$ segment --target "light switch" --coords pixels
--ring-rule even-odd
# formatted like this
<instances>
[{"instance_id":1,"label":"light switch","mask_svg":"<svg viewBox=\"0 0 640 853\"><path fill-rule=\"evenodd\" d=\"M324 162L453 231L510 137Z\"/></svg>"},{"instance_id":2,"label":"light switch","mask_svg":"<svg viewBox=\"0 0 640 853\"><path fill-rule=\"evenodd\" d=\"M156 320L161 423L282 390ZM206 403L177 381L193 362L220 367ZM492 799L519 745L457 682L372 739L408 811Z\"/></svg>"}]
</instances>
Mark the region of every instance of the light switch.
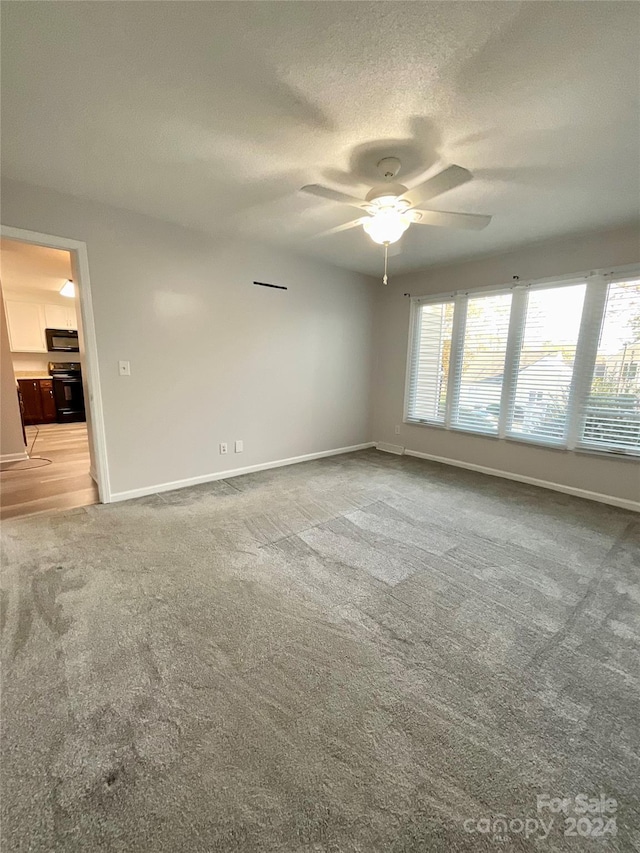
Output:
<instances>
[{"instance_id":1,"label":"light switch","mask_svg":"<svg viewBox=\"0 0 640 853\"><path fill-rule=\"evenodd\" d=\"M130 376L131 374L130 361L119 361L119 375L124 376Z\"/></svg>"},{"instance_id":2,"label":"light switch","mask_svg":"<svg viewBox=\"0 0 640 853\"><path fill-rule=\"evenodd\" d=\"M234 447L235 453L238 453L243 452L243 441L241 440L236 440L235 443Z\"/></svg>"}]
</instances>

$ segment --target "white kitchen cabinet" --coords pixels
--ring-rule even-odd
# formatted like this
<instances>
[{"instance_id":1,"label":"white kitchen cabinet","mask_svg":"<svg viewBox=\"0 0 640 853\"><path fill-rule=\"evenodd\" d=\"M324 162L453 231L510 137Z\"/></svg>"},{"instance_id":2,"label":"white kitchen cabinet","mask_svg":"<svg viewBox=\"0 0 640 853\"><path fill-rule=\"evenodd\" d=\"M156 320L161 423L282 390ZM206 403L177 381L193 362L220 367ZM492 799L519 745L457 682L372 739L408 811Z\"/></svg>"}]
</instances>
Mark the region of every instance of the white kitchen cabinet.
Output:
<instances>
[{"instance_id":1,"label":"white kitchen cabinet","mask_svg":"<svg viewBox=\"0 0 640 853\"><path fill-rule=\"evenodd\" d=\"M74 305L44 304L44 311L46 328L73 330L77 330L76 315Z\"/></svg>"},{"instance_id":2,"label":"white kitchen cabinet","mask_svg":"<svg viewBox=\"0 0 640 853\"><path fill-rule=\"evenodd\" d=\"M46 339L44 331L45 327L45 315L43 305L36 303L10 300L6 300L5 304L6 308L8 330L11 352L47 352Z\"/></svg>"}]
</instances>

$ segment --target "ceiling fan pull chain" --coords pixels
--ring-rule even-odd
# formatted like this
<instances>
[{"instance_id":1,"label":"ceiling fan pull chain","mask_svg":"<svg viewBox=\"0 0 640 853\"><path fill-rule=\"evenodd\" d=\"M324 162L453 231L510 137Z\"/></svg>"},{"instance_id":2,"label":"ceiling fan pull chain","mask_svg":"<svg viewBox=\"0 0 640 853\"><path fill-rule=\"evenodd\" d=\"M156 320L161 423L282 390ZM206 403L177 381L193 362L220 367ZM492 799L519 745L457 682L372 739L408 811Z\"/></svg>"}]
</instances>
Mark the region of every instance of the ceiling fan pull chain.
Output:
<instances>
[{"instance_id":1,"label":"ceiling fan pull chain","mask_svg":"<svg viewBox=\"0 0 640 853\"><path fill-rule=\"evenodd\" d=\"M388 252L388 247L389 243L387 241L384 245L385 255L384 273L383 280L383 284L386 285L388 284L387 268Z\"/></svg>"}]
</instances>

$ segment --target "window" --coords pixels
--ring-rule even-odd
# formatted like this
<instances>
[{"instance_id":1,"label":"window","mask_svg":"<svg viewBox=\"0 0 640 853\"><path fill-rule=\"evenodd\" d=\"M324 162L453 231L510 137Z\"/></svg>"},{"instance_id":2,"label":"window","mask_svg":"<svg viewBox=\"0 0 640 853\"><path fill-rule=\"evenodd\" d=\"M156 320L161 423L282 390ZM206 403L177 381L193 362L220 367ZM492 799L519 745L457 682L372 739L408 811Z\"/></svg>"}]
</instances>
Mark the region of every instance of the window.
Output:
<instances>
[{"instance_id":1,"label":"window","mask_svg":"<svg viewBox=\"0 0 640 853\"><path fill-rule=\"evenodd\" d=\"M408 393L410 417L414 420L423 420L444 424L454 305L452 301L435 304L427 304L420 306L414 331L415 336L411 363Z\"/></svg>"},{"instance_id":2,"label":"window","mask_svg":"<svg viewBox=\"0 0 640 853\"><path fill-rule=\"evenodd\" d=\"M494 295L486 295L468 298L466 305L466 313L462 338L462 356L457 404L453 412L452 421L457 427L480 432L497 433L504 371L511 302L511 292Z\"/></svg>"},{"instance_id":3,"label":"window","mask_svg":"<svg viewBox=\"0 0 640 853\"><path fill-rule=\"evenodd\" d=\"M406 421L431 424L453 429L573 449L578 448L640 456L640 281L592 275L581 280L535 285L518 285L489 293L456 294L440 300L414 300L406 402Z\"/></svg>"},{"instance_id":4,"label":"window","mask_svg":"<svg viewBox=\"0 0 640 853\"><path fill-rule=\"evenodd\" d=\"M640 281L611 282L608 289L602 325L597 347L595 368L584 407L583 426L580 443L587 447L617 451L640 452L640 378L638 367L640 360Z\"/></svg>"},{"instance_id":5,"label":"window","mask_svg":"<svg viewBox=\"0 0 640 853\"><path fill-rule=\"evenodd\" d=\"M566 437L568 407L577 342L580 329L586 284L528 290L521 345L514 364L515 370L514 412L518 410L518 419L514 418L508 429L509 434L551 443L562 443Z\"/></svg>"}]
</instances>

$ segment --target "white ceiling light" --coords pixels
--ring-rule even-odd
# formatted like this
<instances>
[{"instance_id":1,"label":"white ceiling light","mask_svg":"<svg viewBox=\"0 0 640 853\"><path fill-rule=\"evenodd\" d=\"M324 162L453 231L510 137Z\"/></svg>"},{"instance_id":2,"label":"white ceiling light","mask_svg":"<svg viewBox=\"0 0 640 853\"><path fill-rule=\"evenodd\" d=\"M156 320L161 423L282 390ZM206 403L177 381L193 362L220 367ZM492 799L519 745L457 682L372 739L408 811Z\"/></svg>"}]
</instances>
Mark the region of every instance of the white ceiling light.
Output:
<instances>
[{"instance_id":1,"label":"white ceiling light","mask_svg":"<svg viewBox=\"0 0 640 853\"><path fill-rule=\"evenodd\" d=\"M397 242L410 225L412 220L407 216L400 213L394 210L383 210L366 219L365 219L362 224L365 231L371 238L375 242L379 244L389 244Z\"/></svg>"},{"instance_id":2,"label":"white ceiling light","mask_svg":"<svg viewBox=\"0 0 640 853\"><path fill-rule=\"evenodd\" d=\"M73 280L67 280L63 285L60 291L60 295L71 298L75 297L75 288Z\"/></svg>"}]
</instances>

